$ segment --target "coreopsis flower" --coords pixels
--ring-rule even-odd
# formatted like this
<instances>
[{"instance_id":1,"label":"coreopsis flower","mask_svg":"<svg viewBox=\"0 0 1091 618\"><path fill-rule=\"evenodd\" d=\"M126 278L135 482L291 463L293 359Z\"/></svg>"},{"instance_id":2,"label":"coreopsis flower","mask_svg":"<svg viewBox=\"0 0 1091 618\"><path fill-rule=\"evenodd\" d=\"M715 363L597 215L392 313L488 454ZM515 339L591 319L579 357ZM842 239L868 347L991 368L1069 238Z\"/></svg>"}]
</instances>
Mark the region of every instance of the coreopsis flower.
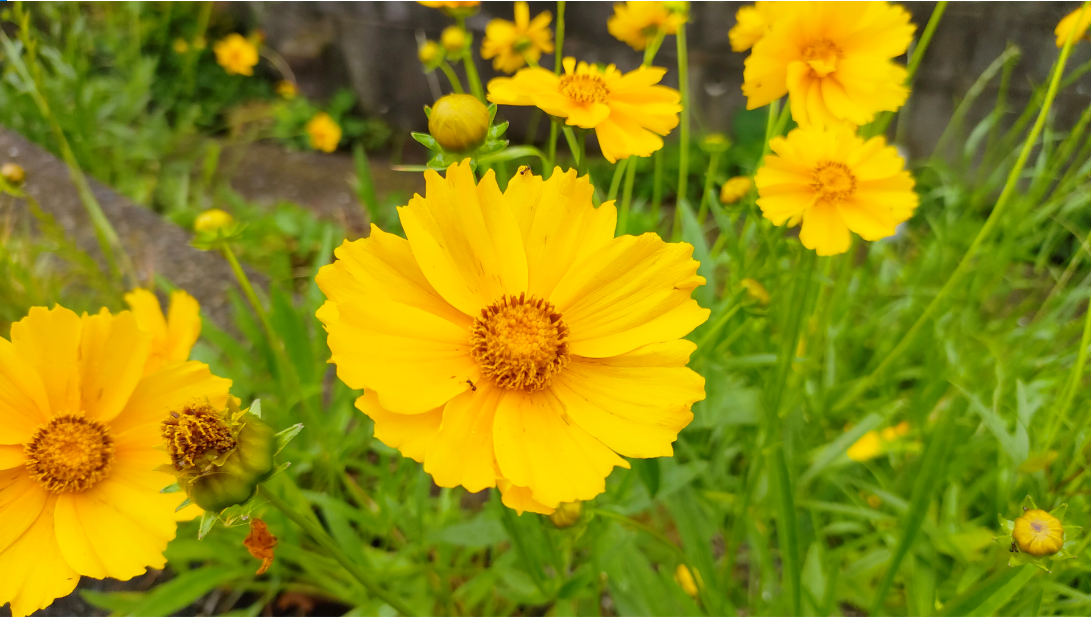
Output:
<instances>
[{"instance_id":1,"label":"coreopsis flower","mask_svg":"<svg viewBox=\"0 0 1091 618\"><path fill-rule=\"evenodd\" d=\"M770 141L770 153L754 178L759 194L757 202L764 216L776 225L802 223L799 238L803 245L823 256L844 253L850 246L850 230L866 240L872 241L894 235L897 225L909 219L918 205L914 180L904 168L904 161L881 135L864 141L849 128L842 126L827 128L809 126L793 130L785 137L777 137Z\"/></svg>"},{"instance_id":2,"label":"coreopsis flower","mask_svg":"<svg viewBox=\"0 0 1091 618\"><path fill-rule=\"evenodd\" d=\"M641 51L661 33L665 35L675 34L680 26L686 23L687 17L685 13L671 10L667 3L655 1L629 1L615 4L614 13L609 19L607 24L609 33L635 50Z\"/></svg>"},{"instance_id":3,"label":"coreopsis flower","mask_svg":"<svg viewBox=\"0 0 1091 618\"><path fill-rule=\"evenodd\" d=\"M725 182L721 189L720 200L722 204L727 205L736 203L745 197L750 191L753 185L752 179L747 176L736 176Z\"/></svg>"},{"instance_id":4,"label":"coreopsis flower","mask_svg":"<svg viewBox=\"0 0 1091 618\"><path fill-rule=\"evenodd\" d=\"M1056 46L1062 49L1071 32L1074 44L1082 39L1088 38L1087 33L1089 26L1091 26L1091 8L1085 11L1081 7L1073 11L1063 18L1058 24L1055 30L1056 40Z\"/></svg>"},{"instance_id":5,"label":"coreopsis flower","mask_svg":"<svg viewBox=\"0 0 1091 618\"><path fill-rule=\"evenodd\" d=\"M321 269L316 281L329 300L318 310L339 376L349 387L366 389L355 405L375 421L375 437L422 464L437 485L479 491L496 485L508 507L548 514L564 503L590 499L605 490L605 478L615 466L630 467L622 457L669 457L678 432L692 420L691 405L704 397L704 379L685 366L696 345L680 338L705 321L710 313L689 296L702 283L689 244L664 242L656 234L614 237L617 213L612 201L594 208L589 178L556 169L548 181L524 169L502 193L491 170L477 183L467 161L448 167L446 178L426 171L426 196L416 196L398 211L407 240L372 227L370 237L341 245L336 262Z\"/></svg>"},{"instance_id":6,"label":"coreopsis flower","mask_svg":"<svg viewBox=\"0 0 1091 618\"><path fill-rule=\"evenodd\" d=\"M223 67L228 74L235 74L248 76L253 75L253 67L258 63L259 57L258 50L251 41L237 33L233 33L215 43L213 49L218 64Z\"/></svg>"},{"instance_id":7,"label":"coreopsis flower","mask_svg":"<svg viewBox=\"0 0 1091 618\"><path fill-rule=\"evenodd\" d=\"M866 124L880 111L896 111L903 105L909 93L905 83L908 71L891 60L905 53L915 30L908 12L901 7L882 2L853 3L802 2L774 7L779 14L767 33L755 44L745 63L743 91L748 100L748 110L762 107L788 94L792 116L799 125Z\"/></svg>"},{"instance_id":8,"label":"coreopsis flower","mask_svg":"<svg viewBox=\"0 0 1091 618\"><path fill-rule=\"evenodd\" d=\"M663 146L662 138L678 125L681 108L679 91L658 84L667 71L661 68L643 66L623 75L614 65L601 68L582 62L577 65L575 58L564 58L565 74L560 76L541 68L524 68L510 78L495 78L488 83L488 100L500 104L537 106L548 114L566 119L566 124L587 129L594 129L603 155L611 162L631 156L647 157Z\"/></svg>"},{"instance_id":9,"label":"coreopsis flower","mask_svg":"<svg viewBox=\"0 0 1091 618\"><path fill-rule=\"evenodd\" d=\"M52 309L37 306L11 328L11 340L0 339L0 574L0 605L10 602L13 615L25 615L49 605L54 599L72 592L81 576L126 580L166 564L162 553L175 534L178 496L160 493L174 478L155 469L171 462L161 447L159 423L172 407L194 399L225 405L231 381L212 375L205 364L190 361L145 374L153 336L141 329L133 313L82 315L58 306Z\"/></svg>"},{"instance_id":10,"label":"coreopsis flower","mask_svg":"<svg viewBox=\"0 0 1091 618\"><path fill-rule=\"evenodd\" d=\"M465 152L475 149L485 141L490 125L490 114L488 108L475 96L464 94L451 94L440 98L431 108L428 125L431 136L446 150L453 152Z\"/></svg>"},{"instance_id":11,"label":"coreopsis flower","mask_svg":"<svg viewBox=\"0 0 1091 618\"><path fill-rule=\"evenodd\" d=\"M482 59L493 59L493 69L511 74L526 65L528 59L536 64L543 53L553 52L552 30L548 27L552 17L549 11L540 13L531 20L529 16L529 8L526 2L517 1L514 7L514 22L498 18L491 20L487 26L481 49Z\"/></svg>"},{"instance_id":12,"label":"coreopsis flower","mask_svg":"<svg viewBox=\"0 0 1091 618\"><path fill-rule=\"evenodd\" d=\"M164 367L173 366L187 361L193 346L201 333L200 307L198 301L184 291L178 290L172 292L170 296L169 314L165 317L158 299L155 294L145 289L137 288L124 296L124 300L131 310L141 329L152 335L152 344L144 372L150 374Z\"/></svg>"},{"instance_id":13,"label":"coreopsis flower","mask_svg":"<svg viewBox=\"0 0 1091 618\"><path fill-rule=\"evenodd\" d=\"M305 130L309 138L310 146L314 149L329 153L335 151L342 137L342 129L327 112L317 112L305 126Z\"/></svg>"},{"instance_id":14,"label":"coreopsis flower","mask_svg":"<svg viewBox=\"0 0 1091 618\"><path fill-rule=\"evenodd\" d=\"M774 3L766 1L758 1L753 5L742 6L736 13L736 25L731 28L728 34L729 40L733 51L740 52L750 49L768 32L775 17Z\"/></svg>"},{"instance_id":15,"label":"coreopsis flower","mask_svg":"<svg viewBox=\"0 0 1091 618\"><path fill-rule=\"evenodd\" d=\"M1031 509L1015 520L1012 537L1020 551L1035 557L1042 557L1057 553L1063 548L1065 537L1064 528L1060 520L1044 510L1036 509Z\"/></svg>"},{"instance_id":16,"label":"coreopsis flower","mask_svg":"<svg viewBox=\"0 0 1091 618\"><path fill-rule=\"evenodd\" d=\"M418 3L424 6L441 10L450 17L461 18L466 18L476 13L480 5L479 1L474 0L458 1L460 0L430 1L418 1Z\"/></svg>"}]
</instances>

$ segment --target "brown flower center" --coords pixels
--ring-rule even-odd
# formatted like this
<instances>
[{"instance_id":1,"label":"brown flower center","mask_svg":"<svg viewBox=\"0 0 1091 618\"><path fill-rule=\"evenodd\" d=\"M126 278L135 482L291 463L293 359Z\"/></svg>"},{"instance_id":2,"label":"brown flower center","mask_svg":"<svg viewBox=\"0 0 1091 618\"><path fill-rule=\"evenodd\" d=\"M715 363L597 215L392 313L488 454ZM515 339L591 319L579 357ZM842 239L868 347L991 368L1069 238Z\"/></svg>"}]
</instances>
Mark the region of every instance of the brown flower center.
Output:
<instances>
[{"instance_id":1,"label":"brown flower center","mask_svg":"<svg viewBox=\"0 0 1091 618\"><path fill-rule=\"evenodd\" d=\"M162 431L174 468L180 471L210 462L236 446L236 441L224 420L222 414L211 406L206 404L184 406L181 412L171 412L170 417L162 423Z\"/></svg>"},{"instance_id":2,"label":"brown flower center","mask_svg":"<svg viewBox=\"0 0 1091 618\"><path fill-rule=\"evenodd\" d=\"M819 199L836 202L846 199L854 193L856 186L856 179L846 164L834 162L823 162L816 167L812 175L811 187L818 193Z\"/></svg>"},{"instance_id":3,"label":"brown flower center","mask_svg":"<svg viewBox=\"0 0 1091 618\"><path fill-rule=\"evenodd\" d=\"M801 54L803 61L807 63L817 77L825 77L836 70L837 60L843 56L842 51L837 45L827 39L821 39L806 45Z\"/></svg>"},{"instance_id":4,"label":"brown flower center","mask_svg":"<svg viewBox=\"0 0 1091 618\"><path fill-rule=\"evenodd\" d=\"M471 354L480 367L484 376L492 379L501 388L534 392L548 387L556 374L562 370L569 360L567 327L550 302L520 293L518 297L505 295L498 301L483 309L472 325L470 338Z\"/></svg>"},{"instance_id":5,"label":"brown flower center","mask_svg":"<svg viewBox=\"0 0 1091 618\"><path fill-rule=\"evenodd\" d=\"M601 78L595 75L585 74L575 74L562 77L560 81L560 92L571 100L581 103L603 103L608 100L609 92Z\"/></svg>"},{"instance_id":6,"label":"brown flower center","mask_svg":"<svg viewBox=\"0 0 1091 618\"><path fill-rule=\"evenodd\" d=\"M27 458L26 467L30 476L36 480L48 491L53 493L72 492L81 492L89 489L109 474L114 456L114 445L107 426L74 413L54 417L48 424L37 429L32 438L24 447Z\"/></svg>"}]
</instances>

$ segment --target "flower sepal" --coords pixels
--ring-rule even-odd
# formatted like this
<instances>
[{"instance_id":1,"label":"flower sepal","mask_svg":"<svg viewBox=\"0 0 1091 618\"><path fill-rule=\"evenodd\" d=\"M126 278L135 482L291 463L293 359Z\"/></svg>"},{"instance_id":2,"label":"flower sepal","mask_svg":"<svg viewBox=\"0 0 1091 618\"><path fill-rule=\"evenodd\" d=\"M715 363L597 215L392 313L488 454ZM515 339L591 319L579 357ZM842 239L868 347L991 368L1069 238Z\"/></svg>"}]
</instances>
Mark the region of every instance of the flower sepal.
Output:
<instances>
[{"instance_id":1,"label":"flower sepal","mask_svg":"<svg viewBox=\"0 0 1091 618\"><path fill-rule=\"evenodd\" d=\"M1062 526L1061 541L1056 551L1034 556L1035 551L1047 551L1052 548L1047 546L1044 550L1031 544L1031 539L1016 529L1017 521L1033 516L1042 523L1062 522L1068 505L1062 504L1047 513L1038 508L1033 499L1028 494L1021 505L1025 514L1014 520L1009 520L998 513L1000 527L1006 534L995 539L997 543L1006 548L1011 554L1008 563L1010 567L1015 567L1032 564L1048 572L1052 572L1046 561L1047 557L1052 563L1075 558L1076 535L1083 529L1079 526L1066 525Z\"/></svg>"}]
</instances>

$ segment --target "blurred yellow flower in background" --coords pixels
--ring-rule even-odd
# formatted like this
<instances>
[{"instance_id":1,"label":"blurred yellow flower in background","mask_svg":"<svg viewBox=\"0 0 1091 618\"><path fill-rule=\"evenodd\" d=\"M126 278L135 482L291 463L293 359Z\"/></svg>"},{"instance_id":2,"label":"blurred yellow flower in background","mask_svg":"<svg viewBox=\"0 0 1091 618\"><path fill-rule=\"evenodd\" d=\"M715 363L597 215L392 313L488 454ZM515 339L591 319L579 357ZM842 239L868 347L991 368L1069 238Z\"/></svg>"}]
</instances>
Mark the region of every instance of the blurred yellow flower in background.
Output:
<instances>
[{"instance_id":1,"label":"blurred yellow flower in background","mask_svg":"<svg viewBox=\"0 0 1091 618\"><path fill-rule=\"evenodd\" d=\"M458 57L464 52L468 41L468 37L466 32L462 27L455 25L450 25L441 32L440 42L446 51L453 56Z\"/></svg>"},{"instance_id":2,"label":"blurred yellow flower in background","mask_svg":"<svg viewBox=\"0 0 1091 618\"><path fill-rule=\"evenodd\" d=\"M430 40L426 40L418 49L418 59L421 64L429 68L433 68L433 66L441 57L443 50L437 42Z\"/></svg>"},{"instance_id":3,"label":"blurred yellow flower in background","mask_svg":"<svg viewBox=\"0 0 1091 618\"><path fill-rule=\"evenodd\" d=\"M745 63L743 91L748 99L747 109L763 107L785 95L789 95L792 117L800 125L816 124L822 126L841 123L866 124L880 111L895 111L903 105L909 93L905 83L908 71L890 59L905 53L915 30L910 14L901 7L882 2L851 3L802 2L774 7L779 14L768 32L754 46Z\"/></svg>"},{"instance_id":4,"label":"blurred yellow flower in background","mask_svg":"<svg viewBox=\"0 0 1091 618\"><path fill-rule=\"evenodd\" d=\"M179 290L173 291L170 296L169 314L165 317L157 296L149 290L138 288L124 296L125 303L129 306L141 329L152 335L151 347L144 373L149 374L162 368L176 365L188 360L192 348L201 333L200 303L185 291Z\"/></svg>"},{"instance_id":5,"label":"blurred yellow flower in background","mask_svg":"<svg viewBox=\"0 0 1091 618\"><path fill-rule=\"evenodd\" d=\"M189 43L183 38L179 38L174 39L172 46L173 50L178 54L184 54L188 52L190 48Z\"/></svg>"},{"instance_id":6,"label":"blurred yellow flower in background","mask_svg":"<svg viewBox=\"0 0 1091 618\"><path fill-rule=\"evenodd\" d=\"M1080 40L1088 38L1087 33L1089 26L1091 26L1091 9L1084 11L1081 7L1073 11L1063 18L1058 24L1055 30L1056 38L1056 45L1059 49L1063 47L1071 31L1074 44Z\"/></svg>"},{"instance_id":7,"label":"blurred yellow flower in background","mask_svg":"<svg viewBox=\"0 0 1091 618\"><path fill-rule=\"evenodd\" d=\"M725 182L721 189L720 200L722 204L727 205L736 203L745 197L750 191L753 185L752 179L747 176L736 176Z\"/></svg>"},{"instance_id":8,"label":"blurred yellow flower in background","mask_svg":"<svg viewBox=\"0 0 1091 618\"><path fill-rule=\"evenodd\" d=\"M199 214L194 223L194 230L198 232L210 232L228 227L234 224L234 219L230 214L221 209L214 208L206 210Z\"/></svg>"},{"instance_id":9,"label":"blurred yellow flower in background","mask_svg":"<svg viewBox=\"0 0 1091 618\"><path fill-rule=\"evenodd\" d=\"M730 43L733 51L738 52L746 51L752 47L768 32L776 14L775 3L766 1L758 1L753 5L742 6L736 13L736 24L728 33ZM788 10L782 7L782 10Z\"/></svg>"},{"instance_id":10,"label":"blurred yellow flower in background","mask_svg":"<svg viewBox=\"0 0 1091 618\"><path fill-rule=\"evenodd\" d=\"M197 398L225 406L231 381L214 376L202 362L183 362L145 375L153 339L130 312L79 315L58 305L53 310L37 306L11 328L11 341L0 338L0 568L0 605L10 602L13 615L26 615L73 591L81 576L126 580L166 565L163 552L175 533L178 496L159 492L174 481L173 476L155 470L170 463L158 427L172 407Z\"/></svg>"},{"instance_id":11,"label":"blurred yellow flower in background","mask_svg":"<svg viewBox=\"0 0 1091 618\"><path fill-rule=\"evenodd\" d=\"M909 424L903 421L897 425L885 428L881 431L873 430L866 433L851 446L846 453L850 459L859 462L867 461L875 458L887 452L891 444L901 437L908 435L910 428Z\"/></svg>"},{"instance_id":12,"label":"blurred yellow flower in background","mask_svg":"<svg viewBox=\"0 0 1091 618\"><path fill-rule=\"evenodd\" d=\"M674 573L674 579L687 595L696 598L699 593L698 581L694 578L694 571L691 571L684 563L680 563Z\"/></svg>"},{"instance_id":13,"label":"blurred yellow flower in background","mask_svg":"<svg viewBox=\"0 0 1091 618\"><path fill-rule=\"evenodd\" d=\"M675 34L680 26L686 23L687 17L685 13L672 10L666 3L657 1L634 1L615 4L614 13L608 20L608 31L616 38L627 44L635 50L642 51L661 33L665 35Z\"/></svg>"},{"instance_id":14,"label":"blurred yellow flower in background","mask_svg":"<svg viewBox=\"0 0 1091 618\"><path fill-rule=\"evenodd\" d=\"M631 156L647 157L664 146L662 138L678 125L681 108L679 91L658 84L667 69L652 67L641 67L623 75L613 64L601 69L583 62L577 64L575 58L564 58L565 74L559 76L543 68L523 68L511 78L495 78L488 83L488 100L495 103L513 105L534 105L551 115L566 119L568 125L595 130L603 156L611 162Z\"/></svg>"},{"instance_id":15,"label":"blurred yellow flower in background","mask_svg":"<svg viewBox=\"0 0 1091 618\"><path fill-rule=\"evenodd\" d=\"M591 499L605 490L605 479L614 467L630 467L624 457L670 457L678 432L692 420L691 404L704 398L704 378L685 366L696 345L681 338L705 321L710 313L689 296L705 280L697 274L691 244L663 242L656 234L614 237L617 213L612 201L593 207L590 179L556 169L548 180L530 173L516 175L502 193L491 169L477 183L468 161L450 166L445 177L426 171L426 196L417 195L398 212L408 240L372 227L369 238L345 243L336 251L337 261L321 269L316 281L329 300L318 311L339 376L349 387L366 389L356 405L375 421L375 438L418 461L440 487L462 486L473 493L496 485L509 508L549 514L562 504Z\"/></svg>"},{"instance_id":16,"label":"blurred yellow flower in background","mask_svg":"<svg viewBox=\"0 0 1091 618\"><path fill-rule=\"evenodd\" d=\"M866 240L873 241L893 235L897 225L909 219L918 205L919 198L914 190L915 183L894 147L888 145L882 136L864 141L849 128L842 126L824 129L814 125L793 130L785 137L777 137L770 141L771 154L767 155L754 180L760 194L757 203L764 216L778 226L788 223L789 228L801 222L800 242L821 256L847 252L851 242L850 229Z\"/></svg>"},{"instance_id":17,"label":"blurred yellow flower in background","mask_svg":"<svg viewBox=\"0 0 1091 618\"><path fill-rule=\"evenodd\" d=\"M233 33L215 43L213 47L217 62L228 74L253 75L253 67L258 63L259 57L257 48L247 39L237 33Z\"/></svg>"},{"instance_id":18,"label":"blurred yellow flower in background","mask_svg":"<svg viewBox=\"0 0 1091 618\"><path fill-rule=\"evenodd\" d=\"M342 137L342 129L327 112L319 112L305 125L305 130L309 138L310 146L314 149L329 153L335 151Z\"/></svg>"},{"instance_id":19,"label":"blurred yellow flower in background","mask_svg":"<svg viewBox=\"0 0 1091 618\"><path fill-rule=\"evenodd\" d=\"M1065 531L1061 521L1046 511L1038 509L1031 509L1015 520L1012 536L1021 551L1035 557L1041 557L1051 555L1060 551L1064 545Z\"/></svg>"},{"instance_id":20,"label":"blurred yellow flower in background","mask_svg":"<svg viewBox=\"0 0 1091 618\"><path fill-rule=\"evenodd\" d=\"M433 1L421 0L417 2L424 6L441 10L450 17L463 18L468 17L476 13L481 3L475 0L463 1L454 0L440 1Z\"/></svg>"},{"instance_id":21,"label":"blurred yellow flower in background","mask_svg":"<svg viewBox=\"0 0 1091 618\"><path fill-rule=\"evenodd\" d=\"M276 91L279 96L290 100L295 98L298 93L298 89L295 83L289 80L281 80L276 85Z\"/></svg>"},{"instance_id":22,"label":"blurred yellow flower in background","mask_svg":"<svg viewBox=\"0 0 1091 618\"><path fill-rule=\"evenodd\" d=\"M529 8L526 2L518 1L514 7L514 22L498 18L490 21L486 28L485 37L482 43L481 54L483 59L493 59L493 69L510 74L526 65L528 59L536 65L543 53L553 52L552 30L548 27L553 16L548 11L540 13L531 20L529 16Z\"/></svg>"}]
</instances>

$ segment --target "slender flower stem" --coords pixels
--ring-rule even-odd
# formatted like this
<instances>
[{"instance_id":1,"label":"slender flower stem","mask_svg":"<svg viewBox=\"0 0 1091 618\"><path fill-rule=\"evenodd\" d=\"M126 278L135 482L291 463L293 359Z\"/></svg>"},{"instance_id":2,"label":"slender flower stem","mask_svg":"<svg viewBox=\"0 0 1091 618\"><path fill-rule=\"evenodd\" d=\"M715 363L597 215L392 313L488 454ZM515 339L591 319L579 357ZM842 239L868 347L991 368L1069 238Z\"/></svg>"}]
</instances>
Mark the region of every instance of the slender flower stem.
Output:
<instances>
[{"instance_id":1,"label":"slender flower stem","mask_svg":"<svg viewBox=\"0 0 1091 618\"><path fill-rule=\"evenodd\" d=\"M463 58L463 64L472 93L476 97L486 105L488 105L482 84L479 77L473 57L473 54L467 53Z\"/></svg>"},{"instance_id":2,"label":"slender flower stem","mask_svg":"<svg viewBox=\"0 0 1091 618\"><path fill-rule=\"evenodd\" d=\"M1047 92L1037 119L1026 139L995 206L980 231L948 280L917 320L896 345L870 374L865 377L834 406L835 411L844 409L869 389L890 366L907 351L917 335L951 293L972 269L973 259L997 226L1008 206L1029 155L1038 139L1057 93L1060 80L1072 48L1073 41L1071 33L1058 58ZM1090 1L1084 3L1083 10L1089 10Z\"/></svg>"},{"instance_id":3,"label":"slender flower stem","mask_svg":"<svg viewBox=\"0 0 1091 618\"><path fill-rule=\"evenodd\" d=\"M1085 313L1085 323L1076 363L1073 367L1066 385L1061 402L1052 415L1049 423L1044 444L1043 452L1048 452L1053 442L1056 433L1060 426L1067 418L1068 412L1081 381L1086 363L1089 347L1091 347L1091 299L1089 299L1089 305ZM1072 461L1076 461L1079 457L1074 457ZM1080 435L1078 432L1072 435Z\"/></svg>"},{"instance_id":4,"label":"slender flower stem","mask_svg":"<svg viewBox=\"0 0 1091 618\"><path fill-rule=\"evenodd\" d=\"M686 39L686 23L679 26L676 34L678 61L677 65L678 69L679 90L681 95L682 110L680 120L680 137L679 174L676 198L678 202L687 199L689 164L690 110L690 98L688 84L688 51ZM672 238L678 241L681 237L681 208L676 207Z\"/></svg>"},{"instance_id":5,"label":"slender flower stem","mask_svg":"<svg viewBox=\"0 0 1091 618\"><path fill-rule=\"evenodd\" d=\"M629 159L629 163L626 170L626 175L624 188L622 196L622 201L619 213L617 225L617 235L623 235L626 233L635 178L636 169L639 163L634 154Z\"/></svg>"},{"instance_id":6,"label":"slender flower stem","mask_svg":"<svg viewBox=\"0 0 1091 618\"><path fill-rule=\"evenodd\" d=\"M410 617L416 615L403 602L378 586L364 569L345 555L334 540L317 524L309 519L263 485L259 485L259 492L272 506L280 511L309 535L356 580L361 584L373 595L389 605L401 614Z\"/></svg>"},{"instance_id":7,"label":"slender flower stem","mask_svg":"<svg viewBox=\"0 0 1091 618\"><path fill-rule=\"evenodd\" d=\"M455 93L459 94L463 94L464 90L461 82L457 74L446 60L444 60L438 65L447 77Z\"/></svg>"},{"instance_id":8,"label":"slender flower stem","mask_svg":"<svg viewBox=\"0 0 1091 618\"><path fill-rule=\"evenodd\" d=\"M720 153L715 151L710 154L709 165L706 172L705 181L700 201L700 206L698 214L698 223L703 225L708 215L709 205L708 201L710 198L708 197L716 174L719 161Z\"/></svg>"},{"instance_id":9,"label":"slender flower stem","mask_svg":"<svg viewBox=\"0 0 1091 618\"><path fill-rule=\"evenodd\" d=\"M914 49L907 68L906 88L911 87L920 64L929 46L933 35L947 7L947 1L945 0L937 3L929 20L923 32ZM895 116L895 112L884 112L867 130L866 135L873 136L883 134Z\"/></svg>"},{"instance_id":10,"label":"slender flower stem","mask_svg":"<svg viewBox=\"0 0 1091 618\"><path fill-rule=\"evenodd\" d=\"M658 30L653 40L646 45L643 62L643 66L650 67L664 40L665 34L662 30Z\"/></svg>"},{"instance_id":11,"label":"slender flower stem","mask_svg":"<svg viewBox=\"0 0 1091 618\"><path fill-rule=\"evenodd\" d=\"M621 180L624 174L625 169L628 167L631 157L619 161L615 166L611 182L609 191L607 196L607 200L615 200L619 189L621 185Z\"/></svg>"},{"instance_id":12,"label":"slender flower stem","mask_svg":"<svg viewBox=\"0 0 1091 618\"><path fill-rule=\"evenodd\" d=\"M228 241L223 240L219 243L221 251L228 261L230 266L260 322L271 347L277 348L280 340L277 336L259 299L248 277L238 261Z\"/></svg>"},{"instance_id":13,"label":"slender flower stem","mask_svg":"<svg viewBox=\"0 0 1091 618\"><path fill-rule=\"evenodd\" d=\"M651 208L652 224L654 230L658 230L660 215L660 211L662 196L663 168L663 160L662 149L656 151L653 155L654 166L652 200Z\"/></svg>"},{"instance_id":14,"label":"slender flower stem","mask_svg":"<svg viewBox=\"0 0 1091 618\"><path fill-rule=\"evenodd\" d=\"M555 74L560 75L563 64L563 47L565 31L565 12L566 4L564 0L558 0L557 5L557 16L555 40ZM549 169L544 171L544 175L548 176L552 174L552 170L556 163L556 148L560 130L560 124L554 119L550 124L550 132L548 153L549 161Z\"/></svg>"}]
</instances>

